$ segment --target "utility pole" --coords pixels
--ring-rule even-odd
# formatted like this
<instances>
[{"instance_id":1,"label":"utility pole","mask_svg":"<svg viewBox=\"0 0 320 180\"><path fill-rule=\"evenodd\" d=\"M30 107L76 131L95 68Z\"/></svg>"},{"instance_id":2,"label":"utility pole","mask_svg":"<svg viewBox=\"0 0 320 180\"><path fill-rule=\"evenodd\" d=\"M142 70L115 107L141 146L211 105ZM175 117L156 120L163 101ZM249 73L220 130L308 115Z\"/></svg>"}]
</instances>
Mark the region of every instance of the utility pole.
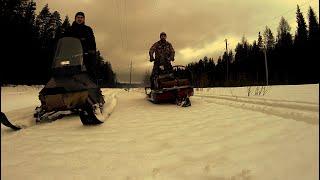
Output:
<instances>
[{"instance_id":1,"label":"utility pole","mask_svg":"<svg viewBox=\"0 0 320 180\"><path fill-rule=\"evenodd\" d=\"M228 79L228 75L229 73L228 74L229 69L228 71L229 62L228 49L227 44L228 46L227 41L227 39L225 39L226 45L226 51L227 65L227 78L226 78L228 82L229 77Z\"/></svg>"},{"instance_id":2,"label":"utility pole","mask_svg":"<svg viewBox=\"0 0 320 180\"><path fill-rule=\"evenodd\" d=\"M267 56L267 49L265 44L264 46L264 55L265 63L266 77L266 83L267 87L269 83L268 80L268 71Z\"/></svg>"},{"instance_id":3,"label":"utility pole","mask_svg":"<svg viewBox=\"0 0 320 180\"><path fill-rule=\"evenodd\" d=\"M130 83L129 90L131 88L132 74L132 61L131 59L130 68Z\"/></svg>"}]
</instances>

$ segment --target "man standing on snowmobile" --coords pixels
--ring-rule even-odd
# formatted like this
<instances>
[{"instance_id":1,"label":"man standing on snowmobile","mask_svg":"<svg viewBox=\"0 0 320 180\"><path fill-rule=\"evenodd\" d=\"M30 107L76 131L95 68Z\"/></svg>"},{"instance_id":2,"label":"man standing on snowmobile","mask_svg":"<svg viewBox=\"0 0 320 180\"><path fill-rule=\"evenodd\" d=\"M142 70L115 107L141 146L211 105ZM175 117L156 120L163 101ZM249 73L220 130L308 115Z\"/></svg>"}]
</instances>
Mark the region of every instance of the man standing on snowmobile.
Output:
<instances>
[{"instance_id":1,"label":"man standing on snowmobile","mask_svg":"<svg viewBox=\"0 0 320 180\"><path fill-rule=\"evenodd\" d=\"M83 12L77 12L75 16L75 20L72 24L72 25L66 32L65 36L75 37L76 38L80 39L82 46L84 54L84 63L87 69L89 75L90 75L95 81L97 77L96 74L96 64L97 66L96 57L96 44L94 34L92 28L86 25L85 24L85 16Z\"/></svg>"},{"instance_id":2,"label":"man standing on snowmobile","mask_svg":"<svg viewBox=\"0 0 320 180\"><path fill-rule=\"evenodd\" d=\"M153 80L156 75L158 75L159 71L161 65L163 65L165 70L167 71L171 71L172 69L171 61L174 61L175 52L173 47L170 42L166 41L167 36L165 32L161 32L160 35L160 40L153 44L149 51L150 61L150 62L154 62L154 64L152 72L150 79L151 83L151 87L153 90L154 86L154 80ZM154 56L153 54L155 54L155 58Z\"/></svg>"}]
</instances>

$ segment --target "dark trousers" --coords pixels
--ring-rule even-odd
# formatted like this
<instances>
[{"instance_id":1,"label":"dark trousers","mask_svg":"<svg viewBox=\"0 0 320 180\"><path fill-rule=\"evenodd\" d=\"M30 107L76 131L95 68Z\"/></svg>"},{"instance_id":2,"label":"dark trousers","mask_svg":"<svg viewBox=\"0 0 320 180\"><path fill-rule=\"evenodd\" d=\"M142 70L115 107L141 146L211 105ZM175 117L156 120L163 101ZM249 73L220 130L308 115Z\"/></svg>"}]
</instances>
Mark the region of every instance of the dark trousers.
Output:
<instances>
[{"instance_id":1,"label":"dark trousers","mask_svg":"<svg viewBox=\"0 0 320 180\"><path fill-rule=\"evenodd\" d=\"M85 54L83 60L84 58L84 63L86 68L89 75L94 81L95 83L98 77L97 76L97 74L98 70L99 72L97 65L96 55L94 54Z\"/></svg>"}]
</instances>

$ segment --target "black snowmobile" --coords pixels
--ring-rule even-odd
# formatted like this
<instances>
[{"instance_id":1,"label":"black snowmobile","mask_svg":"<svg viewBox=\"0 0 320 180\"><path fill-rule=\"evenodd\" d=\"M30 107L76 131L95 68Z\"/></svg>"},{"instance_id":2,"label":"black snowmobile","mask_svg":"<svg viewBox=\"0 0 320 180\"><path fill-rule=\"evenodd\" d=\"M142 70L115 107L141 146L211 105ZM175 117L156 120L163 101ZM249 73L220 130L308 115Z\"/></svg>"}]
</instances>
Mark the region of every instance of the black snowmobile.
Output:
<instances>
[{"instance_id":1,"label":"black snowmobile","mask_svg":"<svg viewBox=\"0 0 320 180\"><path fill-rule=\"evenodd\" d=\"M36 118L36 122L51 121L61 118L66 115L77 113L79 115L83 125L90 125L101 124L105 120L103 113L104 98L100 89L94 82L88 74L83 59L86 54L83 51L81 43L79 39L71 37L63 37L58 42L52 66L52 70L53 76L45 86L39 93L39 99L41 103L41 106L36 108L34 116ZM4 122L6 118L1 118L2 124L12 128L14 125L9 122ZM19 130L19 127L15 128Z\"/></svg>"},{"instance_id":2,"label":"black snowmobile","mask_svg":"<svg viewBox=\"0 0 320 180\"><path fill-rule=\"evenodd\" d=\"M147 99L156 104L163 103L175 103L180 106L185 107L191 106L191 103L189 97L194 95L193 87L190 84L190 80L192 79L192 75L184 66L180 65L166 67L166 64L160 64L158 71L151 80L154 85L151 87L145 87L145 92L147 96Z\"/></svg>"}]
</instances>

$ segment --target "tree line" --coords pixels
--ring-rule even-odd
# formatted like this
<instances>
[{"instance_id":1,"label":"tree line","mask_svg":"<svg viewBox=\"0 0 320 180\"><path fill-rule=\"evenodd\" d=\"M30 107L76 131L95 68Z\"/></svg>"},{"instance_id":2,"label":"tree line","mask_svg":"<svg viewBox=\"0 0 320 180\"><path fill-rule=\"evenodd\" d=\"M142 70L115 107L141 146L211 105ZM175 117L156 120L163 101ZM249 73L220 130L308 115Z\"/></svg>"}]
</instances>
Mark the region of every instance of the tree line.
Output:
<instances>
[{"instance_id":1,"label":"tree line","mask_svg":"<svg viewBox=\"0 0 320 180\"><path fill-rule=\"evenodd\" d=\"M1 51L1 84L45 84L51 76L51 67L54 55L55 47L58 40L70 26L70 21L67 15L62 22L60 14L58 11L51 12L47 3L37 15L36 13L36 3L32 0L2 0L0 3L0 20L2 23L2 35L1 42L3 49ZM105 61L98 50L97 55L98 64L97 75L100 81L103 85L114 86L116 85L116 75L113 71L110 62Z\"/></svg>"},{"instance_id":2,"label":"tree line","mask_svg":"<svg viewBox=\"0 0 320 180\"><path fill-rule=\"evenodd\" d=\"M287 20L282 16L280 20L276 36L267 25L263 33L258 32L257 40L254 40L252 44L249 43L245 36L243 36L241 42L239 42L233 52L232 50L226 52L215 61L213 58L205 57L196 62L190 63L186 66L192 75L192 83L195 87L224 86L237 86L260 85L266 85L267 80L266 73L268 74L268 83L273 85L278 84L296 84L319 83L319 77L317 71L317 66L319 59L319 23L313 9L309 6L308 17L308 26L299 6L297 6L296 15L297 28L294 36L291 33L291 28ZM266 72L266 64L269 71ZM264 59L267 58L267 65Z\"/></svg>"}]
</instances>

